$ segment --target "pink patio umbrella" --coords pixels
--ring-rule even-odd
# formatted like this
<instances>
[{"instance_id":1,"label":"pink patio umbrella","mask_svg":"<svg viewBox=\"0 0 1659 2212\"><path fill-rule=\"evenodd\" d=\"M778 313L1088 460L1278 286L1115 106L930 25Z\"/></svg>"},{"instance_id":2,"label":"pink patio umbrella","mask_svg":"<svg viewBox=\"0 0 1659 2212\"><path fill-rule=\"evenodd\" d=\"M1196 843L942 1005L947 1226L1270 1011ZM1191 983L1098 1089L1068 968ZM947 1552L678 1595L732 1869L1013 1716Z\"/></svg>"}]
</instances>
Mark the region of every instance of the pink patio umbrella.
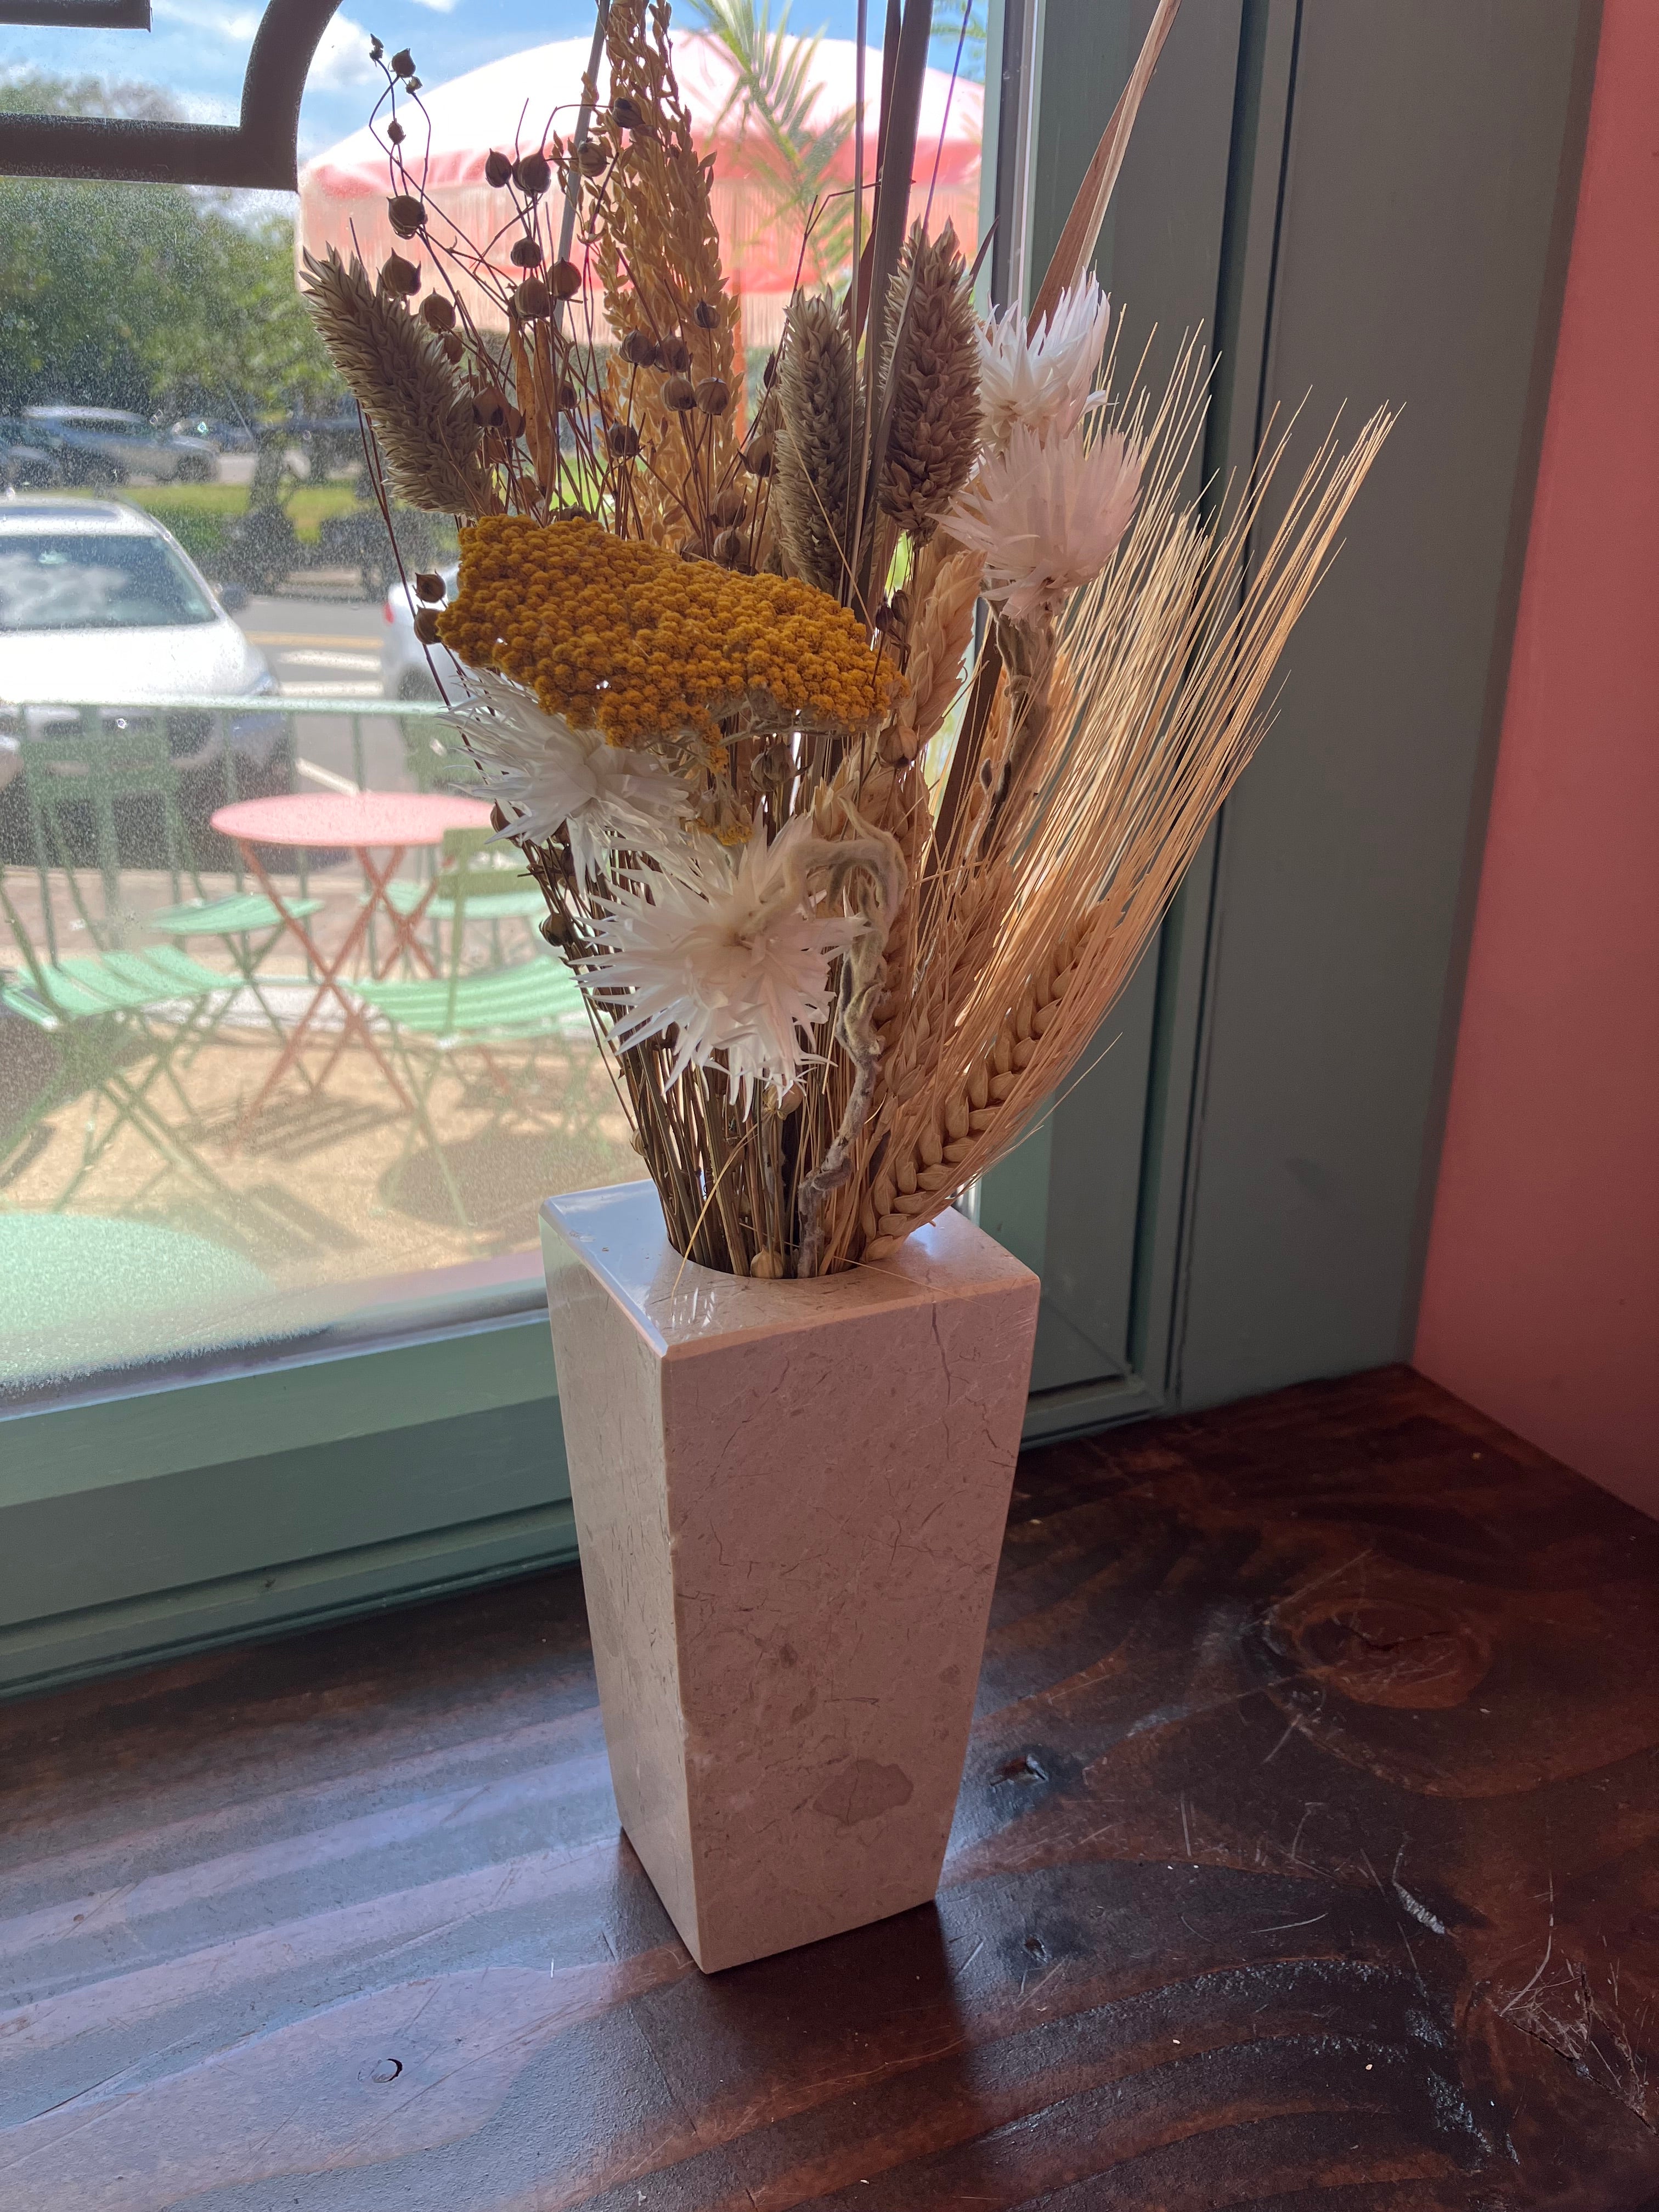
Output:
<instances>
[{"instance_id":1,"label":"pink patio umbrella","mask_svg":"<svg viewBox=\"0 0 1659 2212\"><path fill-rule=\"evenodd\" d=\"M484 181L484 160L494 148L515 155L538 148L555 131L568 136L575 120L590 41L583 36L552 43L495 61L421 94L432 126L428 149L420 116L405 106L405 156L417 174L424 155L426 192L463 233L482 242L504 219L503 198ZM674 42L675 71L700 144L715 155L714 199L729 280L742 299L744 342L751 346L775 345L800 261L802 216L796 207L781 210L775 155L738 92L738 72L729 52L712 36L691 33ZM317 253L331 244L375 267L395 244L386 214L390 185L386 151L365 127L307 164L301 173L299 246ZM913 216L930 203L929 226L936 233L948 216L969 253L978 235L983 88L929 69L923 93L912 188ZM790 54L809 47L810 126L828 132L856 106L854 41L784 40ZM864 178L874 175L882 56L872 49L866 55ZM826 189L851 188L855 169L851 130L826 169ZM843 272L807 260L806 281L825 281ZM468 302L482 317L483 295Z\"/></svg>"}]
</instances>

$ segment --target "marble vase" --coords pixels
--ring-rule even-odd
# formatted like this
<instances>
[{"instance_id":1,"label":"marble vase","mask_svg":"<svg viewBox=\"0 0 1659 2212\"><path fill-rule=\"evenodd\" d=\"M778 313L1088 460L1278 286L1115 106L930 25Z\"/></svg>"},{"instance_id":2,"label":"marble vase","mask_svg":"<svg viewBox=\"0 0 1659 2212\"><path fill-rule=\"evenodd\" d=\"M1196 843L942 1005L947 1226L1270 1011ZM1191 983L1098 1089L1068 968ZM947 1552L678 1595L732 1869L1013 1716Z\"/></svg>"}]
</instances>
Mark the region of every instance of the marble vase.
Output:
<instances>
[{"instance_id":1,"label":"marble vase","mask_svg":"<svg viewBox=\"0 0 1659 2212\"><path fill-rule=\"evenodd\" d=\"M706 1972L816 1941L921 1904L934 1894L957 1799L1026 1395L1039 1292L1037 1279L958 1213L948 1212L879 1265L805 1283L739 1279L683 1261L668 1243L654 1188L645 1182L549 1200L541 1218L559 1393L607 1747L623 1826L690 1951Z\"/></svg>"}]
</instances>

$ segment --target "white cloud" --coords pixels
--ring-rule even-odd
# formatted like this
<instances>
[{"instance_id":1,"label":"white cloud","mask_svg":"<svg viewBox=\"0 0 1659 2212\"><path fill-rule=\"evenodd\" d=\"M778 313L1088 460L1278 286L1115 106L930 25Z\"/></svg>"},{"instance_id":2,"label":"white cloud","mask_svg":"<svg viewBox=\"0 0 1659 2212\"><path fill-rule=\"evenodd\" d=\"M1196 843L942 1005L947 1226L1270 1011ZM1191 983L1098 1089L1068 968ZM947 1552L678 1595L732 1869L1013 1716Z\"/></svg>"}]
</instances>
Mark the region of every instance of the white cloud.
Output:
<instances>
[{"instance_id":1,"label":"white cloud","mask_svg":"<svg viewBox=\"0 0 1659 2212\"><path fill-rule=\"evenodd\" d=\"M336 15L330 21L317 48L307 79L307 88L313 90L337 91L377 82L379 74L369 58L370 33L344 15Z\"/></svg>"},{"instance_id":2,"label":"white cloud","mask_svg":"<svg viewBox=\"0 0 1659 2212\"><path fill-rule=\"evenodd\" d=\"M459 3L459 0L417 0L417 3L436 13L447 15L452 12Z\"/></svg>"},{"instance_id":3,"label":"white cloud","mask_svg":"<svg viewBox=\"0 0 1659 2212\"><path fill-rule=\"evenodd\" d=\"M204 9L179 4L179 0L155 0L153 13L160 20L177 23L198 31L206 30L243 46L250 45L262 17L259 10L227 10L215 6Z\"/></svg>"}]
</instances>

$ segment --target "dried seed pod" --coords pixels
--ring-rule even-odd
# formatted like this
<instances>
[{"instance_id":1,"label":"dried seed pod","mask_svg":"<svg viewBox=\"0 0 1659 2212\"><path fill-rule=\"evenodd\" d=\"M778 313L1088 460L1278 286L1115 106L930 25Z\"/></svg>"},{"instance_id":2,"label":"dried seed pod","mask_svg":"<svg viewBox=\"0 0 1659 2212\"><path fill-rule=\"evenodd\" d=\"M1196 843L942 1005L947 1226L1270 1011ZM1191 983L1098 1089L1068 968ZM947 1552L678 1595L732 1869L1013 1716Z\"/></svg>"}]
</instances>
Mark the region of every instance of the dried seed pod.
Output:
<instances>
[{"instance_id":1,"label":"dried seed pod","mask_svg":"<svg viewBox=\"0 0 1659 2212\"><path fill-rule=\"evenodd\" d=\"M386 135L389 141L395 145L403 143L406 135L403 125L394 118L386 124Z\"/></svg>"},{"instance_id":2,"label":"dried seed pod","mask_svg":"<svg viewBox=\"0 0 1659 2212\"><path fill-rule=\"evenodd\" d=\"M579 502L567 502L556 510L554 519L559 520L580 520L590 519L586 509Z\"/></svg>"},{"instance_id":3,"label":"dried seed pod","mask_svg":"<svg viewBox=\"0 0 1659 2212\"><path fill-rule=\"evenodd\" d=\"M560 259L553 264L548 276L554 295L560 299L572 298L581 289L582 281L580 270L568 259Z\"/></svg>"},{"instance_id":4,"label":"dried seed pod","mask_svg":"<svg viewBox=\"0 0 1659 2212\"><path fill-rule=\"evenodd\" d=\"M621 340L618 349L623 358L635 368L649 369L659 361L659 350L654 339L647 332L637 329L628 331Z\"/></svg>"},{"instance_id":5,"label":"dried seed pod","mask_svg":"<svg viewBox=\"0 0 1659 2212\"><path fill-rule=\"evenodd\" d=\"M474 396L471 410L474 421L483 427L501 428L506 421L509 404L504 393L494 387L486 387Z\"/></svg>"},{"instance_id":6,"label":"dried seed pod","mask_svg":"<svg viewBox=\"0 0 1659 2212\"><path fill-rule=\"evenodd\" d=\"M418 641L426 646L439 643L438 614L435 609L421 608L415 613L413 623L414 633Z\"/></svg>"},{"instance_id":7,"label":"dried seed pod","mask_svg":"<svg viewBox=\"0 0 1659 2212\"><path fill-rule=\"evenodd\" d=\"M390 198L387 204L388 217L394 234L401 239L410 239L418 234L424 224L425 212L422 201L410 194L399 194Z\"/></svg>"},{"instance_id":8,"label":"dried seed pod","mask_svg":"<svg viewBox=\"0 0 1659 2212\"><path fill-rule=\"evenodd\" d=\"M735 568L742 559L744 549L742 533L732 527L719 531L714 540L714 556L720 564L727 568Z\"/></svg>"},{"instance_id":9,"label":"dried seed pod","mask_svg":"<svg viewBox=\"0 0 1659 2212\"><path fill-rule=\"evenodd\" d=\"M694 319L698 326L705 330L712 330L718 327L720 318L719 307L705 301L699 301L694 309Z\"/></svg>"},{"instance_id":10,"label":"dried seed pod","mask_svg":"<svg viewBox=\"0 0 1659 2212\"><path fill-rule=\"evenodd\" d=\"M440 342L441 349L446 359L452 366L459 364L464 356L465 343L460 332L453 329L442 335Z\"/></svg>"},{"instance_id":11,"label":"dried seed pod","mask_svg":"<svg viewBox=\"0 0 1659 2212\"><path fill-rule=\"evenodd\" d=\"M441 603L446 597L446 589L441 575L434 572L418 572L413 580L416 595L422 601Z\"/></svg>"},{"instance_id":12,"label":"dried seed pod","mask_svg":"<svg viewBox=\"0 0 1659 2212\"><path fill-rule=\"evenodd\" d=\"M736 526L743 518L746 504L746 494L742 485L732 484L722 489L714 497L710 509L716 525L727 527Z\"/></svg>"},{"instance_id":13,"label":"dried seed pod","mask_svg":"<svg viewBox=\"0 0 1659 2212\"><path fill-rule=\"evenodd\" d=\"M665 380L661 394L664 405L673 411L684 412L691 410L696 405L696 392L690 379L682 374L672 374Z\"/></svg>"},{"instance_id":14,"label":"dried seed pod","mask_svg":"<svg viewBox=\"0 0 1659 2212\"><path fill-rule=\"evenodd\" d=\"M547 284L539 278L532 277L526 280L516 288L513 296L513 304L519 316L524 320L532 321L546 317L552 313L553 295Z\"/></svg>"},{"instance_id":15,"label":"dried seed pod","mask_svg":"<svg viewBox=\"0 0 1659 2212\"><path fill-rule=\"evenodd\" d=\"M410 298L419 290L422 280L420 268L395 252L388 256L380 272L380 284L382 290L395 297Z\"/></svg>"},{"instance_id":16,"label":"dried seed pod","mask_svg":"<svg viewBox=\"0 0 1659 2212\"><path fill-rule=\"evenodd\" d=\"M568 411L574 410L578 405L580 396L577 387L572 381L566 380L561 382L557 389L556 402L558 407Z\"/></svg>"},{"instance_id":17,"label":"dried seed pod","mask_svg":"<svg viewBox=\"0 0 1659 2212\"><path fill-rule=\"evenodd\" d=\"M454 329L457 313L452 301L440 294L432 294L423 301L419 311L422 319L431 330L441 334Z\"/></svg>"},{"instance_id":18,"label":"dried seed pod","mask_svg":"<svg viewBox=\"0 0 1659 2212\"><path fill-rule=\"evenodd\" d=\"M618 128L635 132L644 131L649 128L647 118L640 105L629 97L623 95L613 100L611 106L612 120Z\"/></svg>"},{"instance_id":19,"label":"dried seed pod","mask_svg":"<svg viewBox=\"0 0 1659 2212\"><path fill-rule=\"evenodd\" d=\"M484 167L485 180L493 187L498 189L504 187L512 177L514 166L511 158L496 150L491 150L487 156Z\"/></svg>"},{"instance_id":20,"label":"dried seed pod","mask_svg":"<svg viewBox=\"0 0 1659 2212\"><path fill-rule=\"evenodd\" d=\"M583 174L590 179L601 175L608 166L608 156L604 147L598 141L587 140L577 150L576 160Z\"/></svg>"},{"instance_id":21,"label":"dried seed pod","mask_svg":"<svg viewBox=\"0 0 1659 2212\"><path fill-rule=\"evenodd\" d=\"M759 478L767 478L772 474L775 455L774 441L769 434L762 434L752 438L744 450L742 456L744 466L749 473Z\"/></svg>"},{"instance_id":22,"label":"dried seed pod","mask_svg":"<svg viewBox=\"0 0 1659 2212\"><path fill-rule=\"evenodd\" d=\"M606 445L612 456L620 459L631 459L638 453L640 442L638 432L632 425L622 422L612 422L606 431Z\"/></svg>"},{"instance_id":23,"label":"dried seed pod","mask_svg":"<svg viewBox=\"0 0 1659 2212\"><path fill-rule=\"evenodd\" d=\"M672 336L660 342L659 350L663 367L672 372L684 374L691 366L691 352L682 337Z\"/></svg>"},{"instance_id":24,"label":"dried seed pod","mask_svg":"<svg viewBox=\"0 0 1659 2212\"><path fill-rule=\"evenodd\" d=\"M513 164L512 174L520 189L528 197L534 198L544 192L551 180L551 167L544 153L536 151L523 155Z\"/></svg>"},{"instance_id":25,"label":"dried seed pod","mask_svg":"<svg viewBox=\"0 0 1659 2212\"><path fill-rule=\"evenodd\" d=\"M411 94L417 92L421 88L422 81L417 76L411 75L407 81L406 89Z\"/></svg>"},{"instance_id":26,"label":"dried seed pod","mask_svg":"<svg viewBox=\"0 0 1659 2212\"><path fill-rule=\"evenodd\" d=\"M763 389L770 390L776 380L778 370L777 356L775 351L769 355L763 368L762 376Z\"/></svg>"},{"instance_id":27,"label":"dried seed pod","mask_svg":"<svg viewBox=\"0 0 1659 2212\"><path fill-rule=\"evenodd\" d=\"M710 416L718 416L724 414L730 404L730 388L723 380L716 376L710 376L701 380L695 388L696 404L702 411Z\"/></svg>"},{"instance_id":28,"label":"dried seed pod","mask_svg":"<svg viewBox=\"0 0 1659 2212\"><path fill-rule=\"evenodd\" d=\"M404 79L414 75L415 66L411 54L408 49L401 49L393 54L390 66L395 76Z\"/></svg>"},{"instance_id":29,"label":"dried seed pod","mask_svg":"<svg viewBox=\"0 0 1659 2212\"><path fill-rule=\"evenodd\" d=\"M509 259L515 266L529 269L538 267L544 259L544 251L538 240L532 236L526 236L515 240L509 251Z\"/></svg>"}]
</instances>

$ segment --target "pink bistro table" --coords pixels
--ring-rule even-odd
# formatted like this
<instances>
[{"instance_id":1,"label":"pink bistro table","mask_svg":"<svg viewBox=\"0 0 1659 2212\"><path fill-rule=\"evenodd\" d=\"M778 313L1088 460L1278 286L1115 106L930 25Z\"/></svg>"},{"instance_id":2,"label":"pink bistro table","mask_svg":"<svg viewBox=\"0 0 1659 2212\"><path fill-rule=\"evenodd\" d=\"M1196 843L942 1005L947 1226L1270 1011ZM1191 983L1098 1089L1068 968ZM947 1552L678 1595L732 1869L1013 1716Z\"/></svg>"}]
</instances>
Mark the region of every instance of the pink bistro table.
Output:
<instances>
[{"instance_id":1,"label":"pink bistro table","mask_svg":"<svg viewBox=\"0 0 1659 2212\"><path fill-rule=\"evenodd\" d=\"M386 975L400 955L407 955L431 975L437 971L416 932L438 881L435 875L417 904L400 913L386 890L410 848L437 847L448 830L488 826L491 808L483 802L451 794L367 792L349 794L307 793L249 799L220 807L211 817L212 828L237 843L245 861L319 976L316 993L286 1042L277 1062L240 1120L239 1136L255 1121L268 1097L298 1058L309 1028L325 1001L332 996L343 1012L343 1025L314 1087L322 1087L348 1039L355 1036L364 1044L406 1109L410 1103L370 1030L363 1012L340 987L341 974L364 941L377 910L391 925L392 944L383 960L370 963L374 977ZM325 955L274 885L258 849L260 846L353 851L368 885L368 894L343 944L331 958Z\"/></svg>"}]
</instances>

